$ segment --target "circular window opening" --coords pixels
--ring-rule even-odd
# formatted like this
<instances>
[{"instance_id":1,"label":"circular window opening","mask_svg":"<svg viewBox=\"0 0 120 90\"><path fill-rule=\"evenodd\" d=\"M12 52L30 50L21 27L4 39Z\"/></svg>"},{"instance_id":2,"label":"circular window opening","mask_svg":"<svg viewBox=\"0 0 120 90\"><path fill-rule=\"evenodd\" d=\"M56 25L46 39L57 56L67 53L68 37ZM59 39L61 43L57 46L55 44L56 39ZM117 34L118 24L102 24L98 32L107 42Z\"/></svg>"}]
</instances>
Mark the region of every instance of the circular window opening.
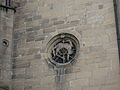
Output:
<instances>
[{"instance_id":1,"label":"circular window opening","mask_svg":"<svg viewBox=\"0 0 120 90\"><path fill-rule=\"evenodd\" d=\"M8 47L9 45L9 41L5 39L3 39L2 44L4 47Z\"/></svg>"},{"instance_id":2,"label":"circular window opening","mask_svg":"<svg viewBox=\"0 0 120 90\"><path fill-rule=\"evenodd\" d=\"M62 33L60 34L59 34L52 38L49 42L47 48L47 53L48 59L52 64L57 65L66 65L74 61L77 55L79 46L79 42L78 40L74 35L66 33Z\"/></svg>"}]
</instances>

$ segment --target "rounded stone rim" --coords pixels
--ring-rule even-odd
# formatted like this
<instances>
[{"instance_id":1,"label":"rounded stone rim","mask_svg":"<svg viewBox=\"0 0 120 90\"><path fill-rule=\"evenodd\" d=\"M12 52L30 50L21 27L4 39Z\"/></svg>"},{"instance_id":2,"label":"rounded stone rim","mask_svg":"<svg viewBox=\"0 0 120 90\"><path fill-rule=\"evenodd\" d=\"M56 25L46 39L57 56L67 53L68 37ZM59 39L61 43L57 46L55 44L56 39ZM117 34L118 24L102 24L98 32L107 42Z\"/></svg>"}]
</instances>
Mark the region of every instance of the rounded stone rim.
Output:
<instances>
[{"instance_id":1,"label":"rounded stone rim","mask_svg":"<svg viewBox=\"0 0 120 90\"><path fill-rule=\"evenodd\" d=\"M72 64L72 62L76 61L76 59L78 55L80 46L79 41L76 36L70 33L60 33L51 38L47 44L46 50L47 62L55 66L65 66L71 64ZM73 59L69 61L68 62L63 64L62 62L62 64L57 62L56 62L49 57L51 56L49 52L51 48L52 43L54 42L55 44L55 40L60 39L60 36L63 34L68 38L71 40L73 41L71 42L75 42L73 43L77 45L75 45L76 47L76 53Z\"/></svg>"}]
</instances>

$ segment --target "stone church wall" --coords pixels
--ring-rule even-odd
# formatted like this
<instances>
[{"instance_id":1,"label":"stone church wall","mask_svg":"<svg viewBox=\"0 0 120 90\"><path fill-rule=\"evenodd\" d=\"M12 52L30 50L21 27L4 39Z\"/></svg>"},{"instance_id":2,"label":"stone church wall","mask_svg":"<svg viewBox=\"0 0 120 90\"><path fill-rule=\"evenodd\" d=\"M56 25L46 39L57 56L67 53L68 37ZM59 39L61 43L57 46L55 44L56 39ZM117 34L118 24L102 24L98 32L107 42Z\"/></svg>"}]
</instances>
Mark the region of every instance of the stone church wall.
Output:
<instances>
[{"instance_id":1,"label":"stone church wall","mask_svg":"<svg viewBox=\"0 0 120 90\"><path fill-rule=\"evenodd\" d=\"M12 44L13 38L12 40L13 36L12 38L13 34L12 36L13 32L13 20L14 12L10 10L11 11L6 12L5 8L2 12L2 10L0 10L0 89L1 87L6 88L10 87L11 89L12 84L11 80L12 76L12 46L13 42Z\"/></svg>"},{"instance_id":2,"label":"stone church wall","mask_svg":"<svg viewBox=\"0 0 120 90\"><path fill-rule=\"evenodd\" d=\"M12 86L12 90L120 90L119 62L118 53L117 40L115 24L115 20L113 2L112 0L18 0L19 6L16 13L15 12L14 21L13 46L13 55ZM75 61L73 64L59 68L55 66L49 65L46 59L49 52L47 54L45 51L47 47L47 44L52 38L61 33L68 33L73 34L77 38L79 42L78 46L79 51Z\"/></svg>"}]
</instances>

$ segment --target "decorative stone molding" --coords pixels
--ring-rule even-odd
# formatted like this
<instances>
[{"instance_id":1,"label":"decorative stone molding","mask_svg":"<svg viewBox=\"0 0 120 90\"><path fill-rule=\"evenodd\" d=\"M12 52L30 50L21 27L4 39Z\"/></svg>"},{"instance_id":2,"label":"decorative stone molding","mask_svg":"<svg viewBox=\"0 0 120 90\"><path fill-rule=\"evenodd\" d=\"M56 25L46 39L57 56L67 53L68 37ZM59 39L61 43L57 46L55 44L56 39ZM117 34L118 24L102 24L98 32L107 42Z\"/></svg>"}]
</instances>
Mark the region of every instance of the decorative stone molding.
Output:
<instances>
[{"instance_id":1,"label":"decorative stone molding","mask_svg":"<svg viewBox=\"0 0 120 90\"><path fill-rule=\"evenodd\" d=\"M45 58L49 64L54 65L52 66L60 67L68 65L73 63L76 59L78 55L80 47L80 39L77 38L78 37L80 38L80 35L75 31L62 31L64 32L60 31L62 32L57 32L51 33L47 38L46 36L45 45Z\"/></svg>"}]
</instances>

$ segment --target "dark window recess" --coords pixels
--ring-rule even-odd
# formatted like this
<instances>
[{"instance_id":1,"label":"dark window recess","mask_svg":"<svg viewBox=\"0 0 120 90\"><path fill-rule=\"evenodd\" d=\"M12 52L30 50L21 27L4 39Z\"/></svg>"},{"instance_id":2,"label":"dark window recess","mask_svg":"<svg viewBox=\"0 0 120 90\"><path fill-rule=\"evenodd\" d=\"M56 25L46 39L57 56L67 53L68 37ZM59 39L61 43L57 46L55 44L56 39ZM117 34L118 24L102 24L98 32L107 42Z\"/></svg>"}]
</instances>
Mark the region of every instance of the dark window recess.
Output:
<instances>
[{"instance_id":1,"label":"dark window recess","mask_svg":"<svg viewBox=\"0 0 120 90\"><path fill-rule=\"evenodd\" d=\"M118 44L119 58L120 60L120 2L119 4L120 1L118 0L113 0L114 6L115 17L116 27L117 38Z\"/></svg>"},{"instance_id":2,"label":"dark window recess","mask_svg":"<svg viewBox=\"0 0 120 90\"><path fill-rule=\"evenodd\" d=\"M5 39L3 39L2 44L4 47L8 47L9 45L9 41Z\"/></svg>"},{"instance_id":3,"label":"dark window recess","mask_svg":"<svg viewBox=\"0 0 120 90\"><path fill-rule=\"evenodd\" d=\"M11 0L5 0L6 6L11 6Z\"/></svg>"},{"instance_id":4,"label":"dark window recess","mask_svg":"<svg viewBox=\"0 0 120 90\"><path fill-rule=\"evenodd\" d=\"M13 7L12 4L12 0L5 0L4 4L0 4L0 10L3 10L4 11L5 9L6 13L9 9L14 11L15 13L16 11L16 7Z\"/></svg>"}]
</instances>

